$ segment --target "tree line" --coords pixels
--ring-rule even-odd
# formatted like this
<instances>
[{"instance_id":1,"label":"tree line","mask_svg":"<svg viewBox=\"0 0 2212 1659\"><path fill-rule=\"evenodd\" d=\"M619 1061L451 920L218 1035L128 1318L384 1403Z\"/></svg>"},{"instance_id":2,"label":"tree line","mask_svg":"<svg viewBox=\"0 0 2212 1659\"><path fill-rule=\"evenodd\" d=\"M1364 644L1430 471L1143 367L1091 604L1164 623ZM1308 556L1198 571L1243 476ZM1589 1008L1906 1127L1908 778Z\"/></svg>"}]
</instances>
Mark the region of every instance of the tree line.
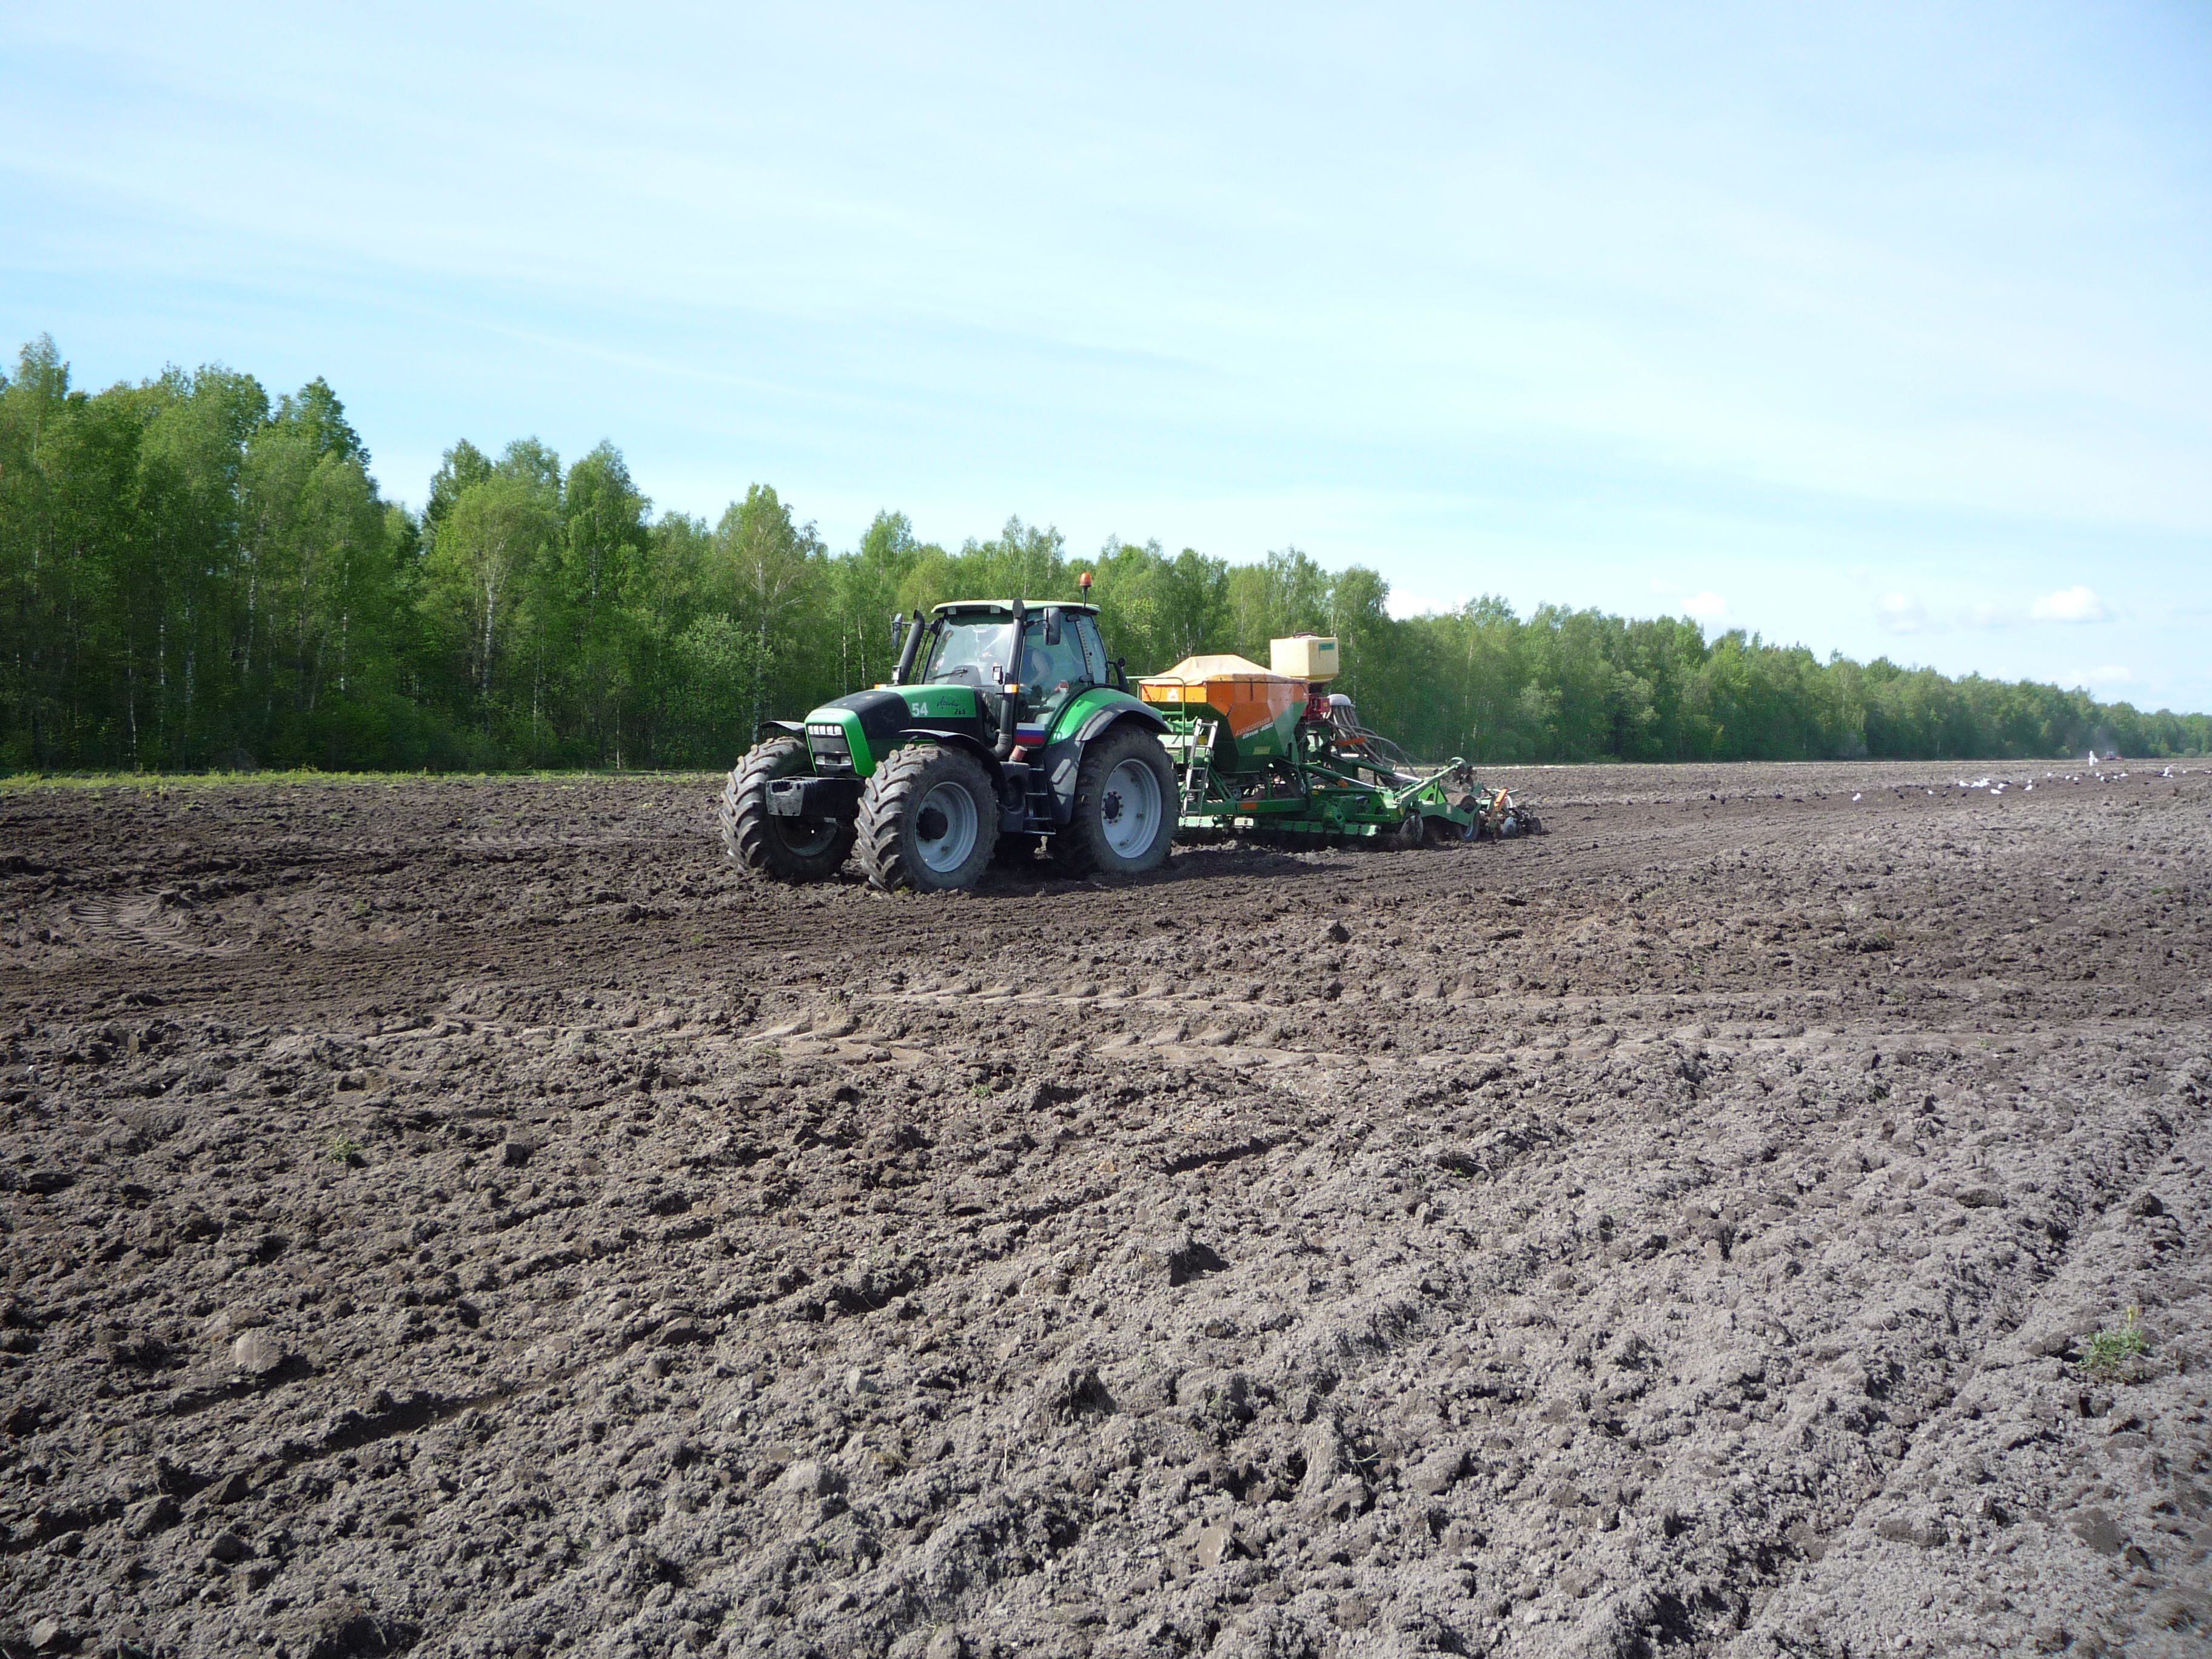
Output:
<instances>
[{"instance_id":1,"label":"tree line","mask_svg":"<svg viewBox=\"0 0 2212 1659\"><path fill-rule=\"evenodd\" d=\"M2098 746L2142 757L2212 751L2212 720L2095 702L2083 692L1849 660L1677 618L1635 619L1543 605L1527 617L1486 596L1448 613L1392 618L1384 580L1360 565L1332 573L1293 547L1249 562L1113 540L1091 559L1072 559L1058 532L1010 519L996 536L951 549L919 539L903 514L880 513L854 548L833 552L769 486L757 483L714 520L653 510L609 443L568 463L532 438L489 453L464 440L446 453L419 514L384 497L341 401L321 379L274 400L252 377L214 366L85 393L44 337L0 380L0 770L727 766L765 717L793 718L824 698L882 682L892 665L889 615L960 597L1075 598L1079 571L1093 570L1108 649L1138 675L1200 652L1236 652L1265 663L1269 639L1302 630L1336 633L1362 719L1420 756L1498 761L2046 757Z\"/></svg>"}]
</instances>

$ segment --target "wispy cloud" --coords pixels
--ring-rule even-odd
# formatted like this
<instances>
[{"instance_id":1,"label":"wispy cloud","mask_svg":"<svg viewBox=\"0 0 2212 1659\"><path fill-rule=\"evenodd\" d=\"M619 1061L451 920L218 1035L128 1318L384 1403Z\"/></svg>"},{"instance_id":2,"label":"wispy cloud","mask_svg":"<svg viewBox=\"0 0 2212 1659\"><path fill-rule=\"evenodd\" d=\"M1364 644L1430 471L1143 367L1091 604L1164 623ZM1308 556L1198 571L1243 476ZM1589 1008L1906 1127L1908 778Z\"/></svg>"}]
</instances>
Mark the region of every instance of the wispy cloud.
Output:
<instances>
[{"instance_id":1,"label":"wispy cloud","mask_svg":"<svg viewBox=\"0 0 2212 1659\"><path fill-rule=\"evenodd\" d=\"M2107 665L2091 668L2071 670L2064 678L2064 683L2070 685L2095 686L2132 684L2136 677L2129 666L2119 665Z\"/></svg>"},{"instance_id":2,"label":"wispy cloud","mask_svg":"<svg viewBox=\"0 0 2212 1659\"><path fill-rule=\"evenodd\" d=\"M1877 620L1882 628L1892 634L1911 634L1921 631L1928 626L1929 619L1925 607L1917 597L1908 592L1898 592L1885 595L1876 601L1875 609Z\"/></svg>"},{"instance_id":3,"label":"wispy cloud","mask_svg":"<svg viewBox=\"0 0 2212 1659\"><path fill-rule=\"evenodd\" d=\"M1710 591L1703 591L1681 600L1681 611L1691 617L1709 626L1719 626L1728 620L1729 610L1727 602L1723 597Z\"/></svg>"},{"instance_id":4,"label":"wispy cloud","mask_svg":"<svg viewBox=\"0 0 2212 1659\"><path fill-rule=\"evenodd\" d=\"M2033 599L2029 608L2029 616L2035 620L2075 623L2106 621L2109 614L2101 599L2087 586L2078 586Z\"/></svg>"},{"instance_id":5,"label":"wispy cloud","mask_svg":"<svg viewBox=\"0 0 2212 1659\"><path fill-rule=\"evenodd\" d=\"M2030 599L2024 606L2016 599L1982 599L1968 605L1964 614L1967 623L1977 628L2006 628L2032 622L2083 623L2109 621L2112 615L2102 599L2084 584Z\"/></svg>"}]
</instances>

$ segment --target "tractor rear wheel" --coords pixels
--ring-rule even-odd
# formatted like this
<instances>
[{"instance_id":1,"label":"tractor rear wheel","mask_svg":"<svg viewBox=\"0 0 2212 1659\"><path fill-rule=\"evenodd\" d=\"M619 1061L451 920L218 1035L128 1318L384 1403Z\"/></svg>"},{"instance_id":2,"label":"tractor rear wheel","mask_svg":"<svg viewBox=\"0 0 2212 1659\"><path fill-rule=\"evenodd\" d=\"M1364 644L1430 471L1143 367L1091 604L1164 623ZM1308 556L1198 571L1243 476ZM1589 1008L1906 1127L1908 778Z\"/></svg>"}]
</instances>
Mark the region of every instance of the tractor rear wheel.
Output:
<instances>
[{"instance_id":1,"label":"tractor rear wheel","mask_svg":"<svg viewBox=\"0 0 2212 1659\"><path fill-rule=\"evenodd\" d=\"M916 742L894 751L869 779L861 796L858 822L860 861L872 885L884 890L933 891L974 887L991 860L999 833L999 805L990 779L976 759L956 748Z\"/></svg>"},{"instance_id":2,"label":"tractor rear wheel","mask_svg":"<svg viewBox=\"0 0 2212 1659\"><path fill-rule=\"evenodd\" d=\"M1124 724L1087 745L1080 762L1071 821L1052 836L1051 853L1062 872L1080 877L1097 872L1139 872L1157 869L1167 860L1176 821L1177 797L1173 768L1159 742L1150 732Z\"/></svg>"},{"instance_id":3,"label":"tractor rear wheel","mask_svg":"<svg viewBox=\"0 0 2212 1659\"><path fill-rule=\"evenodd\" d=\"M792 884L829 879L842 866L854 842L854 826L833 817L803 818L776 816L768 811L768 786L778 778L806 773L811 768L806 745L794 736L780 736L763 742L749 750L729 775L717 811L728 856L750 875Z\"/></svg>"}]
</instances>

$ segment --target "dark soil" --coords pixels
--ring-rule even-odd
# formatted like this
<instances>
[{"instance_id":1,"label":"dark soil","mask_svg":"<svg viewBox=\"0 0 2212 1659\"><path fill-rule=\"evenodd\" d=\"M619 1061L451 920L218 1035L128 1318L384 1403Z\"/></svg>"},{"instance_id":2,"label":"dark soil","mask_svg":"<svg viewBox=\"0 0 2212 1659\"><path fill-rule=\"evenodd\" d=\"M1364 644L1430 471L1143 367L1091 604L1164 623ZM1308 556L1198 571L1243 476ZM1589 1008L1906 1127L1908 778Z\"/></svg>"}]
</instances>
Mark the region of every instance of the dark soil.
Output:
<instances>
[{"instance_id":1,"label":"dark soil","mask_svg":"<svg viewBox=\"0 0 2212 1659\"><path fill-rule=\"evenodd\" d=\"M0 793L0 1639L9 1654L1157 1654L2203 1653L2212 1638L2212 775L2138 766L1969 789L1981 768L1583 769L1518 774L1554 832L1542 840L1395 854L1188 848L1157 878L1076 884L1002 867L980 895L932 899L750 886L723 863L707 778Z\"/></svg>"}]
</instances>

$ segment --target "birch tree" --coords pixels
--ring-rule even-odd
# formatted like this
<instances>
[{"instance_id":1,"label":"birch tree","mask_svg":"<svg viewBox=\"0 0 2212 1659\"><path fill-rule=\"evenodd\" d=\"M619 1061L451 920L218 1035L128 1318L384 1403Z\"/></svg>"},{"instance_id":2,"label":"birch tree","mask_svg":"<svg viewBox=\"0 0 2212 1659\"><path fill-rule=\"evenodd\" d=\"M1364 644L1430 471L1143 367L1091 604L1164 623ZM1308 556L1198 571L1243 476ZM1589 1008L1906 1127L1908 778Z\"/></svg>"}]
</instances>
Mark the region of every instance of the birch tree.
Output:
<instances>
[{"instance_id":1,"label":"birch tree","mask_svg":"<svg viewBox=\"0 0 2212 1659\"><path fill-rule=\"evenodd\" d=\"M811 525L798 526L771 486L753 484L743 501L727 508L714 532L714 554L729 582L732 613L754 635L750 716L755 729L765 716L771 687L780 671L812 654L803 630L821 610L806 602L819 597L823 581L823 546Z\"/></svg>"},{"instance_id":2,"label":"birch tree","mask_svg":"<svg viewBox=\"0 0 2212 1659\"><path fill-rule=\"evenodd\" d=\"M490 737L497 706L495 685L503 645L516 623L511 599L552 545L558 529L557 514L541 488L527 478L496 471L489 477L464 489L452 505L428 552L424 572L428 601L443 625L447 637L464 653L483 731Z\"/></svg>"}]
</instances>

